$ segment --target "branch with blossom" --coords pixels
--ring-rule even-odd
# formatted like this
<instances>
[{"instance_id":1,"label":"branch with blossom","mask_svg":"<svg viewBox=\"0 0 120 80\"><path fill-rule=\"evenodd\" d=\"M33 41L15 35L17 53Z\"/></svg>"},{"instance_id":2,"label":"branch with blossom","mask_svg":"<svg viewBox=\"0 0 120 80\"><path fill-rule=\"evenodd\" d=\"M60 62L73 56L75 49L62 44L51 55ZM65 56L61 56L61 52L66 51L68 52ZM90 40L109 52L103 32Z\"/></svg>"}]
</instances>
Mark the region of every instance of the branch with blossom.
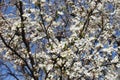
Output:
<instances>
[{"instance_id":1,"label":"branch with blossom","mask_svg":"<svg viewBox=\"0 0 120 80\"><path fill-rule=\"evenodd\" d=\"M120 53L119 36L116 30L120 31L119 26L119 12L120 8L118 0L113 1L109 0L70 0L25 0L27 1L21 0L9 0L12 2L4 3L13 8L9 12L11 13L4 14L2 13L0 17L0 52L3 57L2 61L6 60L13 65L14 69L21 74L24 79L41 80L39 79L46 80L88 80L86 79L93 80L102 79L111 80L115 79L119 76L116 71L120 66L119 51ZM14 77L19 80L19 76L13 75ZM1 53L6 52L3 54ZM11 72L9 71L11 75Z\"/></svg>"}]
</instances>

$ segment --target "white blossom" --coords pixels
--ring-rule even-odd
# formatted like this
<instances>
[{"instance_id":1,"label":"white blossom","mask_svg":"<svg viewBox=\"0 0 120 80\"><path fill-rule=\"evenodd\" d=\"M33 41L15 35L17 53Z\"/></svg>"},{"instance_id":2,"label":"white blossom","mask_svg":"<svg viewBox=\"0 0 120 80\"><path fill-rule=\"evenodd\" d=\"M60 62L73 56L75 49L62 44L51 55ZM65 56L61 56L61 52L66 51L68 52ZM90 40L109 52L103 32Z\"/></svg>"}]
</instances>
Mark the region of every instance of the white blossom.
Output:
<instances>
[{"instance_id":1,"label":"white blossom","mask_svg":"<svg viewBox=\"0 0 120 80\"><path fill-rule=\"evenodd\" d=\"M46 18L47 23L48 22L51 22L53 18L49 16L49 17Z\"/></svg>"},{"instance_id":2,"label":"white blossom","mask_svg":"<svg viewBox=\"0 0 120 80\"><path fill-rule=\"evenodd\" d=\"M25 17L29 17L31 15L29 13L25 13L21 16Z\"/></svg>"},{"instance_id":3,"label":"white blossom","mask_svg":"<svg viewBox=\"0 0 120 80\"><path fill-rule=\"evenodd\" d=\"M47 71L51 70L53 68L53 64L47 64L46 67Z\"/></svg>"},{"instance_id":4,"label":"white blossom","mask_svg":"<svg viewBox=\"0 0 120 80\"><path fill-rule=\"evenodd\" d=\"M64 13L60 11L58 11L59 16L60 15L64 15Z\"/></svg>"},{"instance_id":5,"label":"white blossom","mask_svg":"<svg viewBox=\"0 0 120 80\"><path fill-rule=\"evenodd\" d=\"M46 0L41 0L41 2L46 2Z\"/></svg>"}]
</instances>

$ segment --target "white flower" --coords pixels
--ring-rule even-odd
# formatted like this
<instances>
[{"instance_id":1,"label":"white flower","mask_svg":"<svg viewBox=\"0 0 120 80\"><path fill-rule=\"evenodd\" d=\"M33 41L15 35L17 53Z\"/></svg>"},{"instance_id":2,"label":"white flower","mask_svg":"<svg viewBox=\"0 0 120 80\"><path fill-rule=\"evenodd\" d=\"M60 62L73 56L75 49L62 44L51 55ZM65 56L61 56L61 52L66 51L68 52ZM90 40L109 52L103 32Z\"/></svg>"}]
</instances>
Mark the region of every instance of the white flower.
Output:
<instances>
[{"instance_id":1,"label":"white flower","mask_svg":"<svg viewBox=\"0 0 120 80\"><path fill-rule=\"evenodd\" d=\"M11 30L12 28L12 30L16 30L16 26L12 26Z\"/></svg>"},{"instance_id":2,"label":"white flower","mask_svg":"<svg viewBox=\"0 0 120 80\"><path fill-rule=\"evenodd\" d=\"M32 2L34 5L37 1L38 0L32 0Z\"/></svg>"},{"instance_id":3,"label":"white flower","mask_svg":"<svg viewBox=\"0 0 120 80\"><path fill-rule=\"evenodd\" d=\"M99 42L96 46L97 50L99 48L102 48L104 46L100 43Z\"/></svg>"},{"instance_id":4,"label":"white flower","mask_svg":"<svg viewBox=\"0 0 120 80\"><path fill-rule=\"evenodd\" d=\"M53 68L53 64L47 64L46 68L48 71L52 69Z\"/></svg>"},{"instance_id":5,"label":"white flower","mask_svg":"<svg viewBox=\"0 0 120 80\"><path fill-rule=\"evenodd\" d=\"M108 52L109 53L114 50L112 49L114 48L110 47L108 48L103 48L102 51L104 52Z\"/></svg>"},{"instance_id":6,"label":"white flower","mask_svg":"<svg viewBox=\"0 0 120 80\"><path fill-rule=\"evenodd\" d=\"M68 66L67 67L71 65L71 63L70 62L66 62L66 65L64 66Z\"/></svg>"},{"instance_id":7,"label":"white flower","mask_svg":"<svg viewBox=\"0 0 120 80\"><path fill-rule=\"evenodd\" d=\"M112 16L116 14L116 10L113 10L115 11L109 14L112 15Z\"/></svg>"},{"instance_id":8,"label":"white flower","mask_svg":"<svg viewBox=\"0 0 120 80\"><path fill-rule=\"evenodd\" d=\"M25 17L29 17L31 15L29 13L25 13L21 16Z\"/></svg>"},{"instance_id":9,"label":"white flower","mask_svg":"<svg viewBox=\"0 0 120 80\"><path fill-rule=\"evenodd\" d=\"M30 9L26 11L28 12L32 12L33 13L37 11L34 9Z\"/></svg>"},{"instance_id":10,"label":"white flower","mask_svg":"<svg viewBox=\"0 0 120 80\"><path fill-rule=\"evenodd\" d=\"M15 30L16 30L17 27L21 27L21 23L18 21L16 22L14 22L12 28L10 29Z\"/></svg>"},{"instance_id":11,"label":"white flower","mask_svg":"<svg viewBox=\"0 0 120 80\"><path fill-rule=\"evenodd\" d=\"M70 72L67 70L66 69L66 74L70 75Z\"/></svg>"},{"instance_id":12,"label":"white flower","mask_svg":"<svg viewBox=\"0 0 120 80\"><path fill-rule=\"evenodd\" d=\"M37 65L41 68L46 67L44 66L46 65L42 64Z\"/></svg>"},{"instance_id":13,"label":"white flower","mask_svg":"<svg viewBox=\"0 0 120 80\"><path fill-rule=\"evenodd\" d=\"M96 4L95 1L92 1L90 5L91 5L91 8L94 8Z\"/></svg>"},{"instance_id":14,"label":"white flower","mask_svg":"<svg viewBox=\"0 0 120 80\"><path fill-rule=\"evenodd\" d=\"M47 1L45 0L41 0L41 2L45 3Z\"/></svg>"},{"instance_id":15,"label":"white flower","mask_svg":"<svg viewBox=\"0 0 120 80\"><path fill-rule=\"evenodd\" d=\"M50 17L46 18L47 23L48 22L51 22L53 18L51 17Z\"/></svg>"},{"instance_id":16,"label":"white flower","mask_svg":"<svg viewBox=\"0 0 120 80\"><path fill-rule=\"evenodd\" d=\"M84 70L84 74L87 74L88 72L88 70Z\"/></svg>"},{"instance_id":17,"label":"white flower","mask_svg":"<svg viewBox=\"0 0 120 80\"><path fill-rule=\"evenodd\" d=\"M62 51L60 55L63 57L71 56L69 55L72 54L72 50L68 48L68 50L63 52Z\"/></svg>"},{"instance_id":18,"label":"white flower","mask_svg":"<svg viewBox=\"0 0 120 80\"><path fill-rule=\"evenodd\" d=\"M93 12L93 14L96 13L100 12L99 11L95 9Z\"/></svg>"},{"instance_id":19,"label":"white flower","mask_svg":"<svg viewBox=\"0 0 120 80\"><path fill-rule=\"evenodd\" d=\"M101 10L103 7L104 6L100 3L96 6L98 6L98 10Z\"/></svg>"},{"instance_id":20,"label":"white flower","mask_svg":"<svg viewBox=\"0 0 120 80\"><path fill-rule=\"evenodd\" d=\"M80 30L81 27L78 27L75 25L69 28L71 29L69 30L73 31Z\"/></svg>"},{"instance_id":21,"label":"white flower","mask_svg":"<svg viewBox=\"0 0 120 80\"><path fill-rule=\"evenodd\" d=\"M43 38L44 37L38 36L33 38L33 42L34 42Z\"/></svg>"},{"instance_id":22,"label":"white flower","mask_svg":"<svg viewBox=\"0 0 120 80\"><path fill-rule=\"evenodd\" d=\"M59 15L64 15L64 13L59 11L58 12Z\"/></svg>"},{"instance_id":23,"label":"white flower","mask_svg":"<svg viewBox=\"0 0 120 80\"><path fill-rule=\"evenodd\" d=\"M94 21L96 18L96 16L91 16L91 17Z\"/></svg>"},{"instance_id":24,"label":"white flower","mask_svg":"<svg viewBox=\"0 0 120 80\"><path fill-rule=\"evenodd\" d=\"M118 69L120 67L120 63L119 62L116 66Z\"/></svg>"},{"instance_id":25,"label":"white flower","mask_svg":"<svg viewBox=\"0 0 120 80\"><path fill-rule=\"evenodd\" d=\"M32 77L31 80L34 80Z\"/></svg>"},{"instance_id":26,"label":"white flower","mask_svg":"<svg viewBox=\"0 0 120 80\"><path fill-rule=\"evenodd\" d=\"M63 57L67 57L68 53L65 51L66 52L62 52L61 55Z\"/></svg>"},{"instance_id":27,"label":"white flower","mask_svg":"<svg viewBox=\"0 0 120 80\"><path fill-rule=\"evenodd\" d=\"M60 65L62 64L62 60L60 59L56 62Z\"/></svg>"},{"instance_id":28,"label":"white flower","mask_svg":"<svg viewBox=\"0 0 120 80\"><path fill-rule=\"evenodd\" d=\"M86 16L86 13L84 11L81 16Z\"/></svg>"},{"instance_id":29,"label":"white flower","mask_svg":"<svg viewBox=\"0 0 120 80\"><path fill-rule=\"evenodd\" d=\"M19 24L19 22L14 22L12 28L10 29L15 30L16 30L16 28Z\"/></svg>"},{"instance_id":30,"label":"white flower","mask_svg":"<svg viewBox=\"0 0 120 80\"><path fill-rule=\"evenodd\" d=\"M58 26L59 24L59 22L57 22L53 21L52 25L54 26Z\"/></svg>"},{"instance_id":31,"label":"white flower","mask_svg":"<svg viewBox=\"0 0 120 80\"><path fill-rule=\"evenodd\" d=\"M89 41L95 40L97 38L93 37L91 37L90 36Z\"/></svg>"}]
</instances>

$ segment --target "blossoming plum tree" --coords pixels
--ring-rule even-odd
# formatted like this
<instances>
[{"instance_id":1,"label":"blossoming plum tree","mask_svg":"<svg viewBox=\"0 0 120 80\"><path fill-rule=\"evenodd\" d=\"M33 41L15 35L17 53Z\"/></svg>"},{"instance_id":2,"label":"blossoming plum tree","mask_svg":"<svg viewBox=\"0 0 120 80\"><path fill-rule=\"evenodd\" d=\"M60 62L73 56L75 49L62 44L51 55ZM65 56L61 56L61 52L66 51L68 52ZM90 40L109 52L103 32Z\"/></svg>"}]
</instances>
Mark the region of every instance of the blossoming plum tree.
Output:
<instances>
[{"instance_id":1,"label":"blossoming plum tree","mask_svg":"<svg viewBox=\"0 0 120 80\"><path fill-rule=\"evenodd\" d=\"M0 55L2 56L1 60L4 61L2 65L6 67L9 73L5 73L10 75L18 80L22 77L23 80L81 80L115 80L119 76L116 71L120 66L120 38L118 34L119 30L120 1L118 0L8 0L4 0L5 9L4 7L0 14ZM13 69L9 68L8 64L12 64ZM14 72L10 71L14 69ZM11 8L8 10L6 9Z\"/></svg>"}]
</instances>

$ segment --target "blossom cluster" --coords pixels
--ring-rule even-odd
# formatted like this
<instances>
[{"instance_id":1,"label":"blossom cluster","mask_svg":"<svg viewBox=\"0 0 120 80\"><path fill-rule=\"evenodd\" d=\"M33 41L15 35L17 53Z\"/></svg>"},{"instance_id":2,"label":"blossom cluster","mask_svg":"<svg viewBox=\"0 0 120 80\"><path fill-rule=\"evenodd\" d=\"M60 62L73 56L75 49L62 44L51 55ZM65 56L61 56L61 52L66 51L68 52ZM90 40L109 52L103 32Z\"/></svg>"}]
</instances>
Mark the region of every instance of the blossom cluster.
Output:
<instances>
[{"instance_id":1,"label":"blossom cluster","mask_svg":"<svg viewBox=\"0 0 120 80\"><path fill-rule=\"evenodd\" d=\"M7 14L2 14L0 21L0 53L3 57L3 60L9 60L9 62L13 64L15 70L18 71L27 79L39 80L39 77L44 80L99 80L97 79L104 80L115 80L119 75L116 70L120 68L120 38L116 31L120 31L119 26L119 17L120 13L119 12L120 8L119 4L119 0L29 0L11 0L10 6L14 9L10 11L12 12ZM5 52L5 54L1 53Z\"/></svg>"}]
</instances>

